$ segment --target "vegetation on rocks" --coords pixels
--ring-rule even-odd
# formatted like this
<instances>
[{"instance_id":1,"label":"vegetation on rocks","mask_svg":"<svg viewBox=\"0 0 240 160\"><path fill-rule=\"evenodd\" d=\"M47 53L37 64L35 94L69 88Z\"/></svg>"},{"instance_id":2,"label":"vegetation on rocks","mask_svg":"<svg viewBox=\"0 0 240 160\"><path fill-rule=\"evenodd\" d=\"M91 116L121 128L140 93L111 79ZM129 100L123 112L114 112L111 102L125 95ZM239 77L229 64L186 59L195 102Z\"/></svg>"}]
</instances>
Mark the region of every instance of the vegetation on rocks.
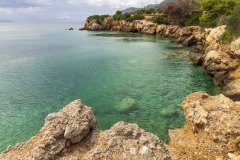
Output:
<instances>
[{"instance_id":1,"label":"vegetation on rocks","mask_svg":"<svg viewBox=\"0 0 240 160\"><path fill-rule=\"evenodd\" d=\"M231 15L233 11L235 5L239 4L239 0L202 0L200 4L201 8L201 9L203 12L202 16L200 18L200 25L204 27L216 27L218 22L221 17L222 16Z\"/></svg>"},{"instance_id":2,"label":"vegetation on rocks","mask_svg":"<svg viewBox=\"0 0 240 160\"><path fill-rule=\"evenodd\" d=\"M240 16L239 18L240 12L240 5L237 5L234 10L232 16L228 18L227 23L227 25L226 30L222 36L221 40L224 42L229 43L235 39L240 36Z\"/></svg>"},{"instance_id":3,"label":"vegetation on rocks","mask_svg":"<svg viewBox=\"0 0 240 160\"><path fill-rule=\"evenodd\" d=\"M141 20L145 18L145 16L144 16L142 11L136 11L133 13L124 13L123 15L121 11L117 11L115 15L113 15L113 19L118 21L123 20L128 21L126 22L131 22L135 20Z\"/></svg>"},{"instance_id":4,"label":"vegetation on rocks","mask_svg":"<svg viewBox=\"0 0 240 160\"><path fill-rule=\"evenodd\" d=\"M226 30L222 36L221 41L225 43L230 43L235 39L240 36L240 0L178 0L175 2L167 3L165 7L154 9L155 8L137 10L133 12L128 12L123 14L122 11L118 11L111 17L113 20L120 21L132 22L136 20L141 20L146 19L144 20L150 21L157 24L167 24L185 26L200 26L206 28L210 27L214 27L223 25L227 25ZM109 15L95 15L88 17L87 22L90 22L94 20L98 24L102 24L105 18L109 18Z\"/></svg>"},{"instance_id":5,"label":"vegetation on rocks","mask_svg":"<svg viewBox=\"0 0 240 160\"><path fill-rule=\"evenodd\" d=\"M90 21L94 20L97 22L95 23L101 24L104 20L106 18L110 16L108 15L92 15L94 16L90 16L87 18L87 22L92 22Z\"/></svg>"}]
</instances>

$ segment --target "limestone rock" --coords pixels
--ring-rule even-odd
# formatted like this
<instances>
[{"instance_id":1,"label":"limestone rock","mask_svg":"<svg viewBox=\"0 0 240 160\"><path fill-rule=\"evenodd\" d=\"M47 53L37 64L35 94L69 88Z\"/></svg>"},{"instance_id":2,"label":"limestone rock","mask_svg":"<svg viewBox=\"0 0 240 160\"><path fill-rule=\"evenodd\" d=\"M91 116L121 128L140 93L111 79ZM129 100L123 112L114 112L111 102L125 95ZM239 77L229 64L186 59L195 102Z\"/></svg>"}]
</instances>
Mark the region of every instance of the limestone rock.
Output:
<instances>
[{"instance_id":1,"label":"limestone rock","mask_svg":"<svg viewBox=\"0 0 240 160\"><path fill-rule=\"evenodd\" d=\"M189 46L196 42L196 39L194 35L189 36L187 39L185 39L182 44L184 46Z\"/></svg>"},{"instance_id":2,"label":"limestone rock","mask_svg":"<svg viewBox=\"0 0 240 160\"><path fill-rule=\"evenodd\" d=\"M139 150L139 153L147 157L152 157L152 152L148 147L144 146Z\"/></svg>"},{"instance_id":3,"label":"limestone rock","mask_svg":"<svg viewBox=\"0 0 240 160\"><path fill-rule=\"evenodd\" d=\"M240 128L239 124L240 116L240 104L234 102L228 98L221 94L216 96L210 96L202 92L199 92L188 95L182 103L182 107L186 118L187 124L183 129L173 130L169 131L170 139L170 147L169 149L172 157L180 157L183 159L187 158L190 159L214 159L219 156L228 157L228 153L233 153L240 150Z\"/></svg>"},{"instance_id":4,"label":"limestone rock","mask_svg":"<svg viewBox=\"0 0 240 160\"><path fill-rule=\"evenodd\" d=\"M153 158L159 160L170 160L171 158L167 149L165 146L165 144L154 135L150 133L146 132L140 128L135 124L131 124L122 122L118 122L109 130L103 131L99 131L95 130L88 135L88 138L86 138L78 144L70 146L66 152L62 153L56 158L63 160L62 156L63 157L77 157L82 160L97 159L129 159L136 160L149 158ZM147 143L143 144L139 142L141 137L145 137ZM74 154L71 152L74 151Z\"/></svg>"},{"instance_id":5,"label":"limestone rock","mask_svg":"<svg viewBox=\"0 0 240 160\"><path fill-rule=\"evenodd\" d=\"M222 86L226 84L226 82L229 72L235 71L239 66L240 62L238 58L233 57L232 55L227 53L227 49L226 46L222 45L217 45L214 49L207 52L203 55L203 70L208 73L212 75L214 75L214 80L216 85Z\"/></svg>"},{"instance_id":6,"label":"limestone rock","mask_svg":"<svg viewBox=\"0 0 240 160\"><path fill-rule=\"evenodd\" d=\"M46 160L51 159L62 152L64 148L68 146L68 143L75 143L81 141L91 130L95 128L97 121L92 112L91 108L85 107L80 100L76 100L63 108L63 109L56 113L49 114L46 119L44 126L39 132L36 136L32 137L29 141L20 144L14 147L9 148L9 149L1 154L0 157L1 160L18 159L42 159Z\"/></svg>"},{"instance_id":7,"label":"limestone rock","mask_svg":"<svg viewBox=\"0 0 240 160\"><path fill-rule=\"evenodd\" d=\"M227 97L228 97L233 100L236 101L240 101L240 79L235 80L233 81L223 88L223 94Z\"/></svg>"},{"instance_id":8,"label":"limestone rock","mask_svg":"<svg viewBox=\"0 0 240 160\"><path fill-rule=\"evenodd\" d=\"M238 39L234 41L230 44L229 48L233 53L235 55L240 56L240 36Z\"/></svg>"},{"instance_id":9,"label":"limestone rock","mask_svg":"<svg viewBox=\"0 0 240 160\"><path fill-rule=\"evenodd\" d=\"M91 30L100 30L101 26L100 25L96 23L92 23L89 27L88 29Z\"/></svg>"},{"instance_id":10,"label":"limestone rock","mask_svg":"<svg viewBox=\"0 0 240 160\"><path fill-rule=\"evenodd\" d=\"M196 53L191 53L188 55L188 59L191 64L192 62L192 64L197 66L202 64L202 54Z\"/></svg>"}]
</instances>

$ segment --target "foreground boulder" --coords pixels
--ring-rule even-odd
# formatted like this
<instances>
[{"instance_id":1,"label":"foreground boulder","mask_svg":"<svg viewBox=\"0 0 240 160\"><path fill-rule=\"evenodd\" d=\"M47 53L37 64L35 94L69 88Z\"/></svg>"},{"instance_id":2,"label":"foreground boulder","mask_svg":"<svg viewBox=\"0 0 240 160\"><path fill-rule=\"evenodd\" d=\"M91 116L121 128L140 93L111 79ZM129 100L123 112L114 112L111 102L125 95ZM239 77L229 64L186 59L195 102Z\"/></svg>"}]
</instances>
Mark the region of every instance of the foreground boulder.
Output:
<instances>
[{"instance_id":1,"label":"foreground boulder","mask_svg":"<svg viewBox=\"0 0 240 160\"><path fill-rule=\"evenodd\" d=\"M173 159L218 159L226 159L230 158L229 155L236 156L238 156L233 154L240 152L240 127L239 123L240 117L240 103L236 103L228 98L221 94L217 96L210 96L205 93L201 92L197 92L189 95L183 102L182 106L186 118L187 124L183 129L173 130L169 131L170 139L170 152Z\"/></svg>"},{"instance_id":2,"label":"foreground boulder","mask_svg":"<svg viewBox=\"0 0 240 160\"><path fill-rule=\"evenodd\" d=\"M63 160L68 159L78 160L103 159L120 159L118 160L129 159L135 160L144 159L172 160L167 149L165 146L165 144L154 135L146 132L140 128L135 124L131 124L120 122L114 125L110 130L104 131L99 131L95 130L85 139L79 143L75 145L70 146L66 152L61 154L57 159Z\"/></svg>"},{"instance_id":3,"label":"foreground boulder","mask_svg":"<svg viewBox=\"0 0 240 160\"><path fill-rule=\"evenodd\" d=\"M38 134L25 143L20 143L15 146L11 146L4 152L0 156L0 160L48 160L52 159L73 160L108 159L147 159L145 158L164 160L170 160L171 158L165 145L158 137L150 133L146 132L135 124L131 124L120 122L114 125L110 130L104 131L95 130L97 121L93 114L91 108L84 106L80 100L76 100L63 108L63 109L56 113L49 114L46 118L45 124Z\"/></svg>"},{"instance_id":4,"label":"foreground boulder","mask_svg":"<svg viewBox=\"0 0 240 160\"><path fill-rule=\"evenodd\" d=\"M0 160L8 160L12 159L17 160L17 159L46 160L51 159L63 151L66 147L71 145L72 143L76 143L80 141L92 130L96 127L97 120L94 116L92 111L90 107L85 107L80 100L76 100L63 108L62 110L56 113L49 114L45 119L45 123L43 127L36 136L33 137L28 141L24 143L20 143L13 147L8 147L8 149L0 155Z\"/></svg>"}]
</instances>

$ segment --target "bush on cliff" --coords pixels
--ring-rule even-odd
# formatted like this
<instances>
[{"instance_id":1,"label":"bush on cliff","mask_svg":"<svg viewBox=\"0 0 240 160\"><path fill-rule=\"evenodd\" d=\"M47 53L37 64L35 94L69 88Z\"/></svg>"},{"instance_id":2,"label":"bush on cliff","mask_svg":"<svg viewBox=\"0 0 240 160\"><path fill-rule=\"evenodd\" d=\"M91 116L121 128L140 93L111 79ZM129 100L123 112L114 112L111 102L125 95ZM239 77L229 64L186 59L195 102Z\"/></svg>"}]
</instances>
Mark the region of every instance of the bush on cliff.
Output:
<instances>
[{"instance_id":1,"label":"bush on cliff","mask_svg":"<svg viewBox=\"0 0 240 160\"><path fill-rule=\"evenodd\" d=\"M228 19L227 24L226 31L224 33L221 38L222 41L226 43L229 43L240 36L240 15L239 17L240 13L240 5L238 5L234 8L233 15Z\"/></svg>"},{"instance_id":2,"label":"bush on cliff","mask_svg":"<svg viewBox=\"0 0 240 160\"><path fill-rule=\"evenodd\" d=\"M166 18L166 15L157 15L153 17L152 18L151 20L155 23L159 24L163 24Z\"/></svg>"},{"instance_id":3,"label":"bush on cliff","mask_svg":"<svg viewBox=\"0 0 240 160\"><path fill-rule=\"evenodd\" d=\"M101 24L104 20L106 18L110 16L108 15L92 15L94 16L90 16L87 18L87 22L90 22L94 20L97 22L95 23Z\"/></svg>"},{"instance_id":4,"label":"bush on cliff","mask_svg":"<svg viewBox=\"0 0 240 160\"><path fill-rule=\"evenodd\" d=\"M202 14L202 12L193 12L188 16L188 20L189 21L185 22L185 26L195 26L199 25L200 22L199 19Z\"/></svg>"},{"instance_id":5,"label":"bush on cliff","mask_svg":"<svg viewBox=\"0 0 240 160\"><path fill-rule=\"evenodd\" d=\"M239 0L202 0L200 4L201 4L201 9L203 12L202 16L200 18L200 25L203 27L216 27L219 20L222 15L227 15L225 16L231 15L235 5L239 4Z\"/></svg>"}]
</instances>

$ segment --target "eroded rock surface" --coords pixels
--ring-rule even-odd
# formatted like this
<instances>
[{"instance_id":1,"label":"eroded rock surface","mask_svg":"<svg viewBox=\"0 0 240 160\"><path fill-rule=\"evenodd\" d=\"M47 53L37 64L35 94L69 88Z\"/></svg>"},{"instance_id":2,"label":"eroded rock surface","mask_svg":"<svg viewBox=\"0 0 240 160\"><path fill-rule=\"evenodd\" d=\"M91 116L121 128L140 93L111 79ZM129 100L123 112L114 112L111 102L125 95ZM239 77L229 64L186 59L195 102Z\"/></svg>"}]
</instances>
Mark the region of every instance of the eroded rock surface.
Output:
<instances>
[{"instance_id":1,"label":"eroded rock surface","mask_svg":"<svg viewBox=\"0 0 240 160\"><path fill-rule=\"evenodd\" d=\"M33 137L28 141L24 143L19 143L18 145L9 147L7 150L0 155L0 160L16 160L20 159L25 160L29 159L34 160L46 160L51 159L57 155L64 150L64 148L71 145L71 143L76 143L82 140L91 130L95 128L97 121L95 117L92 112L91 108L84 106L80 100L76 100L63 108L60 112L49 114L46 118L45 123L43 127L36 136Z\"/></svg>"},{"instance_id":2,"label":"eroded rock surface","mask_svg":"<svg viewBox=\"0 0 240 160\"><path fill-rule=\"evenodd\" d=\"M223 94L228 97L235 101L240 101L240 79L237 79L233 81L223 88Z\"/></svg>"},{"instance_id":3,"label":"eroded rock surface","mask_svg":"<svg viewBox=\"0 0 240 160\"><path fill-rule=\"evenodd\" d=\"M135 124L131 124L120 122L114 125L110 130L104 131L99 131L95 130L89 134L89 136L79 143L69 147L66 152L62 153L57 159L63 160L67 158L70 159L79 160L102 159L116 159L120 160L127 159L137 160L142 159L151 159L166 160L170 160L171 158L169 155L168 149L164 146L166 145L154 135L146 132L140 128Z\"/></svg>"},{"instance_id":4,"label":"eroded rock surface","mask_svg":"<svg viewBox=\"0 0 240 160\"><path fill-rule=\"evenodd\" d=\"M173 159L215 159L218 157L227 158L229 153L237 153L240 149L240 127L239 123L240 119L240 103L236 103L228 98L221 94L216 96L210 96L202 92L198 92L188 95L182 104L182 106L186 118L187 124L183 129L173 130L169 131L170 139L170 152Z\"/></svg>"},{"instance_id":5,"label":"eroded rock surface","mask_svg":"<svg viewBox=\"0 0 240 160\"><path fill-rule=\"evenodd\" d=\"M91 108L84 106L80 100L76 100L68 105L58 112L49 114L46 118L46 121L44 126L37 135L33 137L28 141L24 143L19 143L18 145L9 147L7 150L0 155L0 160L48 160L52 159L73 160L111 159L148 159L170 160L171 158L165 144L154 135L150 133L146 132L135 124L130 124L122 122L117 123L109 130L103 131L95 130L95 128L97 121L92 112Z\"/></svg>"},{"instance_id":6,"label":"eroded rock surface","mask_svg":"<svg viewBox=\"0 0 240 160\"><path fill-rule=\"evenodd\" d=\"M105 131L95 130L96 120L90 108L84 106L79 99L64 107L60 112L50 114L46 117L46 121L44 126L37 135L33 137L28 141L9 148L0 155L0 160L48 160L52 159L67 160L118 159L120 160L125 159L139 160L150 159L158 160L201 159L217 159L221 160L230 158L235 159L239 157L238 154L240 151L240 102L234 102L228 98L221 94L217 96L210 96L202 92L197 92L186 97L182 104L187 123L183 129L169 130L170 140L170 145L166 145L153 134L146 132L135 124L131 124L122 122L117 123L111 128Z\"/></svg>"}]
</instances>

